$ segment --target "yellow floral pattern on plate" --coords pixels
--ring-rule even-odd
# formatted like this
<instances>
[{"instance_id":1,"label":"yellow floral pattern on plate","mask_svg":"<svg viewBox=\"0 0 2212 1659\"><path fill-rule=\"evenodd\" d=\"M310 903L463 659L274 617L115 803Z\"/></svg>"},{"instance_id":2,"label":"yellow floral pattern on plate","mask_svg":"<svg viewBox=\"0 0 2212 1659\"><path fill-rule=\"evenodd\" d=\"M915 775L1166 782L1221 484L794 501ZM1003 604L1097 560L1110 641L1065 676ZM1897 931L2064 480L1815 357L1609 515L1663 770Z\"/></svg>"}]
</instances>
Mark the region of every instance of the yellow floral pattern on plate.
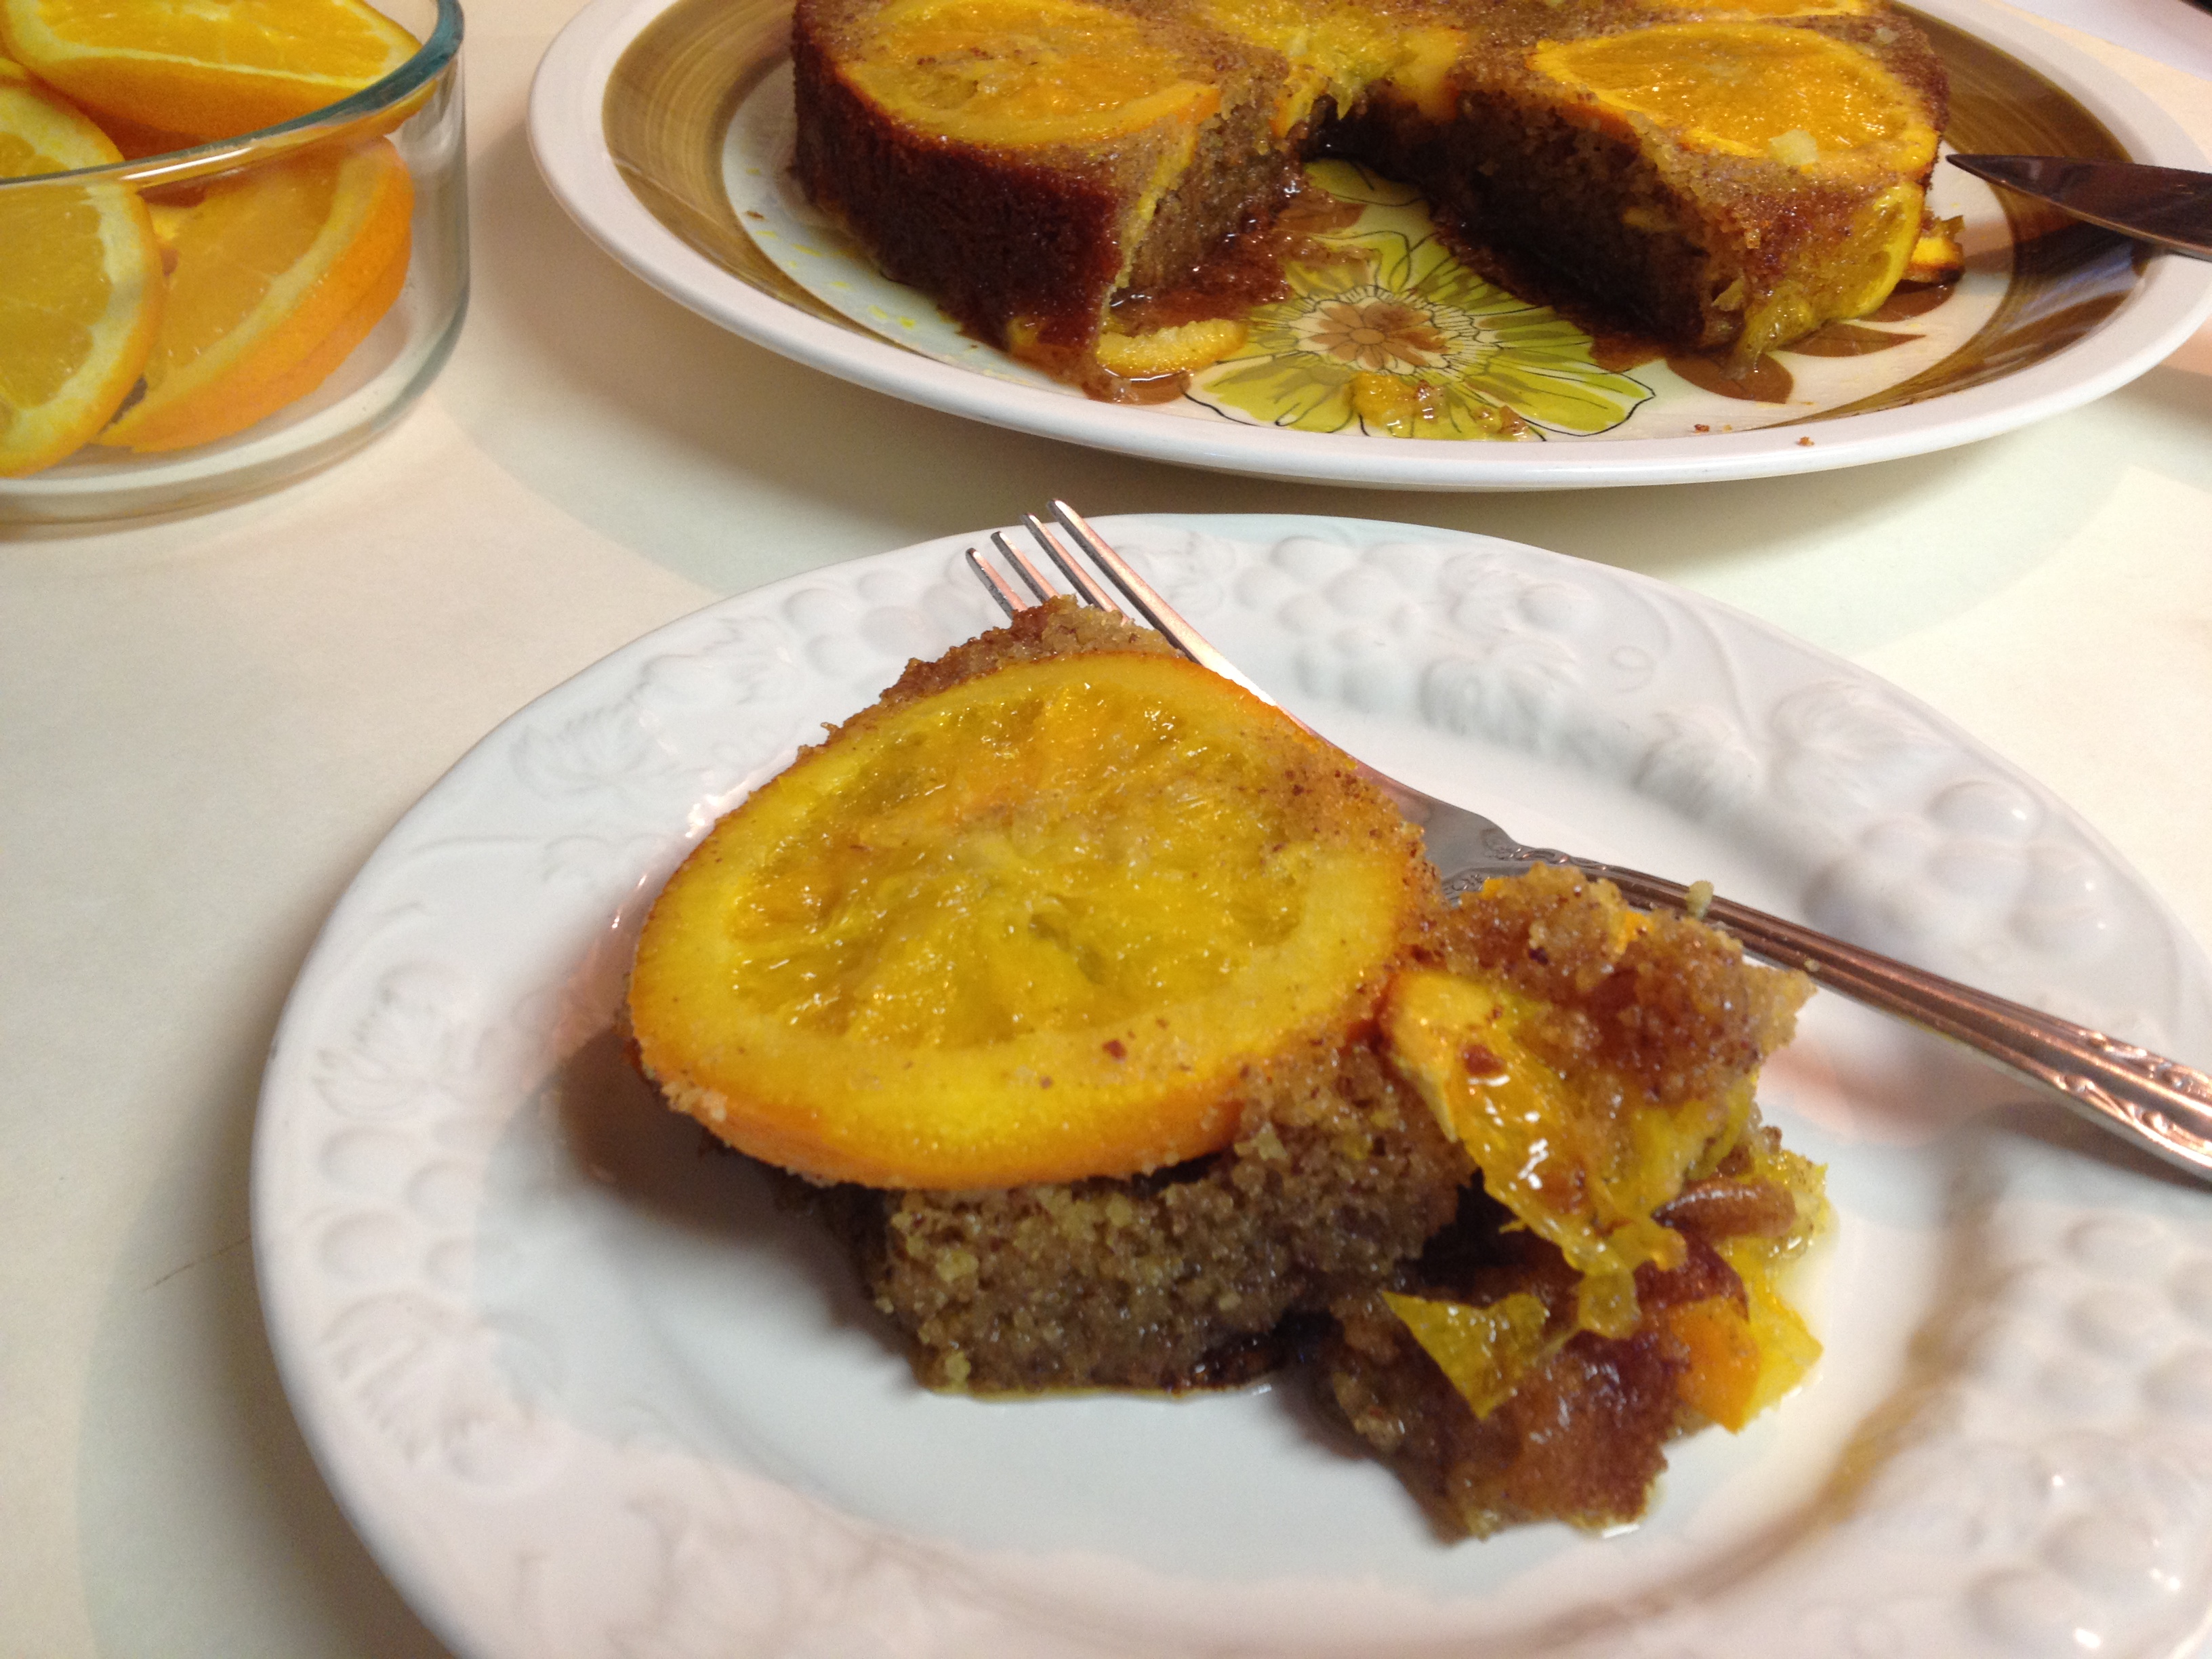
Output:
<instances>
[{"instance_id":1,"label":"yellow floral pattern on plate","mask_svg":"<svg viewBox=\"0 0 2212 1659\"><path fill-rule=\"evenodd\" d=\"M1195 380L1190 395L1224 413L1304 430L1457 440L1540 441L1548 430L1589 436L1623 423L1653 389L1595 362L1589 336L1552 310L1522 301L1463 265L1437 236L1422 197L1346 161L1312 163L1306 173L1313 185L1360 210L1349 225L1315 234L1329 257L1291 264L1285 272L1291 295L1252 313L1246 344Z\"/></svg>"}]
</instances>

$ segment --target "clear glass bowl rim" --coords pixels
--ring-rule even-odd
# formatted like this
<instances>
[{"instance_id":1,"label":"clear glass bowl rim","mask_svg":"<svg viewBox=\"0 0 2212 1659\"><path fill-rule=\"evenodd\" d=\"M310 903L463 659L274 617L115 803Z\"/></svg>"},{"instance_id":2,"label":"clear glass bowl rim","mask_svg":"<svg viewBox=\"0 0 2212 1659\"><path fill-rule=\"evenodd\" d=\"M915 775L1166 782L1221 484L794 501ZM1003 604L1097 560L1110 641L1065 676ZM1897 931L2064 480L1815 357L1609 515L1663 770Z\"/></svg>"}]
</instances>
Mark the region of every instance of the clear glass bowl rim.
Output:
<instances>
[{"instance_id":1,"label":"clear glass bowl rim","mask_svg":"<svg viewBox=\"0 0 2212 1659\"><path fill-rule=\"evenodd\" d=\"M285 155L396 106L433 81L456 58L462 41L465 24L459 0L436 0L436 21L419 48L406 62L367 88L320 110L234 138L216 140L181 150L70 172L0 179L0 193L49 186L58 181L128 185L137 188L181 182L234 169L252 161Z\"/></svg>"}]
</instances>

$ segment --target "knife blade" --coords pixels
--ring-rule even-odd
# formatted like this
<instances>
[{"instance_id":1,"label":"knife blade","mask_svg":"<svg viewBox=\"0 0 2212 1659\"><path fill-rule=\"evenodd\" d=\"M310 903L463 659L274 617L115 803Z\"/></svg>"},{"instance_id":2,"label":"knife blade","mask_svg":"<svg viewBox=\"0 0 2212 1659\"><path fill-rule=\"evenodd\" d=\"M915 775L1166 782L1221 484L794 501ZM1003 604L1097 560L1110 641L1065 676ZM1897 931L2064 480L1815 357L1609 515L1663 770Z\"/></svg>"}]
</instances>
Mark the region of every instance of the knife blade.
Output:
<instances>
[{"instance_id":1,"label":"knife blade","mask_svg":"<svg viewBox=\"0 0 2212 1659\"><path fill-rule=\"evenodd\" d=\"M2029 194L2075 217L2198 258L2212 260L2212 173L2142 164L2026 155L1952 155L1951 163L1990 184Z\"/></svg>"}]
</instances>

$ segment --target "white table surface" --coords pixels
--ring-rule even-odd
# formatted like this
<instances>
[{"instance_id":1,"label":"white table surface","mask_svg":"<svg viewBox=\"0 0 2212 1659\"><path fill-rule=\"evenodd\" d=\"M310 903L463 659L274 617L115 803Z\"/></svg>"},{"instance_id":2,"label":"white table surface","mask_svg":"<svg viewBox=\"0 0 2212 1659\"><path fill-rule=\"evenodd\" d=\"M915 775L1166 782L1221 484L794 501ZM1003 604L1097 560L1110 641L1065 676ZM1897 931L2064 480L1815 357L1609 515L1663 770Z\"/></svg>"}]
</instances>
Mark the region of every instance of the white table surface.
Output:
<instances>
[{"instance_id":1,"label":"white table surface","mask_svg":"<svg viewBox=\"0 0 2212 1659\"><path fill-rule=\"evenodd\" d=\"M2206 939L2212 925L2212 329L2128 389L2042 426L1930 457L1785 481L1492 497L1326 489L1227 478L1097 454L965 423L827 380L714 330L628 276L572 228L535 174L523 127L528 78L568 0L472 0L466 44L475 268L472 316L444 378L398 428L332 470L256 501L198 516L75 534L0 529L0 1655L416 1659L442 1651L380 1575L316 1474L278 1386L255 1299L247 1225L247 1152L264 1048L317 926L368 853L417 795L495 722L612 648L716 597L837 560L1011 520L1055 493L1098 511L1312 511L1474 529L1637 569L1722 599L1863 663L1914 691L2070 798ZM2082 35L2065 34L2163 105L2212 151L2212 84Z\"/></svg>"}]
</instances>

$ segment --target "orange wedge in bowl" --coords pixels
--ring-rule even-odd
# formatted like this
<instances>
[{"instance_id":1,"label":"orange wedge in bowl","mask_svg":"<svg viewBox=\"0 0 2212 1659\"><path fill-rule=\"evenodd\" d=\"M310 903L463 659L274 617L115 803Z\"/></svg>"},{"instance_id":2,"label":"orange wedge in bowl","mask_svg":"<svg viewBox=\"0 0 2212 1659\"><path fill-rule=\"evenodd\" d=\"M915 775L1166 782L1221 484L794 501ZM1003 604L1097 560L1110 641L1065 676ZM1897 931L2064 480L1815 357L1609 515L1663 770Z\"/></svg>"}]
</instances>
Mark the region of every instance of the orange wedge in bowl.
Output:
<instances>
[{"instance_id":1,"label":"orange wedge in bowl","mask_svg":"<svg viewBox=\"0 0 2212 1659\"><path fill-rule=\"evenodd\" d=\"M147 210L131 191L109 183L60 182L0 189L0 477L23 476L59 461L105 426L137 381L162 313L162 263ZM112 164L121 159L114 146L91 122L4 58L0 58L0 179L28 178Z\"/></svg>"},{"instance_id":2,"label":"orange wedge in bowl","mask_svg":"<svg viewBox=\"0 0 2212 1659\"><path fill-rule=\"evenodd\" d=\"M407 31L358 0L0 0L0 40L23 66L94 113L198 141L235 137L319 110L369 85L404 64L420 45Z\"/></svg>"},{"instance_id":3,"label":"orange wedge in bowl","mask_svg":"<svg viewBox=\"0 0 2212 1659\"><path fill-rule=\"evenodd\" d=\"M198 204L167 216L164 228L173 259L167 313L145 366L145 395L100 436L100 442L143 452L168 451L230 436L314 390L367 336L401 291L410 257L412 191L407 170L392 143L382 139L348 150L314 150L210 185Z\"/></svg>"}]
</instances>

